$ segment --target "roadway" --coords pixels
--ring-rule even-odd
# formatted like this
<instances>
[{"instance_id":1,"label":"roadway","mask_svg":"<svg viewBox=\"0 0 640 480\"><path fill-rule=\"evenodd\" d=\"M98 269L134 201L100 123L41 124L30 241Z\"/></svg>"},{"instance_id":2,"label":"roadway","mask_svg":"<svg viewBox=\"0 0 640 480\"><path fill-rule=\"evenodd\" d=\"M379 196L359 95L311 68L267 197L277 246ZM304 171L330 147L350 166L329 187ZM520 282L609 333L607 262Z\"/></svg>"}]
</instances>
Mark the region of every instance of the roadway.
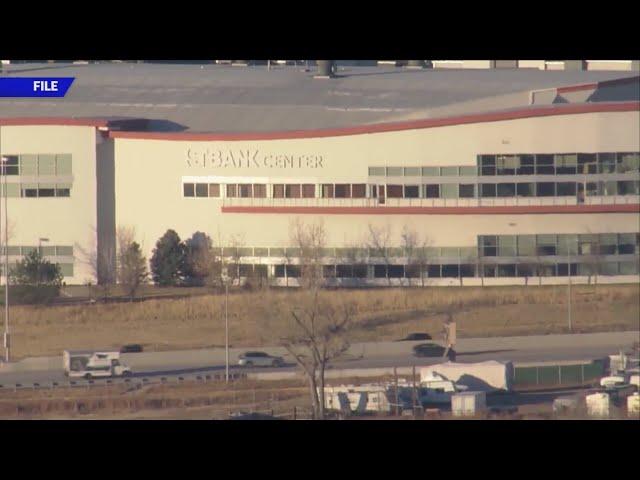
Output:
<instances>
[{"instance_id":1,"label":"roadway","mask_svg":"<svg viewBox=\"0 0 640 480\"><path fill-rule=\"evenodd\" d=\"M458 340L456 361L466 363L490 360L511 361L517 364L537 364L550 362L587 361L596 358L601 358L629 349L640 337L640 331L585 334L480 338L464 338ZM186 379L207 375L211 376L224 374L224 348L187 350L160 352L148 352L122 355L122 361L130 366L135 373L134 378L182 377ZM413 346L424 342L379 342L354 344L344 356L330 365L329 375L332 370L372 369L400 367L426 366L442 362L442 358L416 358L412 352ZM0 384L5 387L17 384L30 385L37 383L42 385L53 382L66 383L69 379L63 375L62 356L55 357L41 357L25 359L19 362L0 366ZM278 347L258 348L230 348L231 371L249 373L266 372L294 373L298 368L284 349ZM249 350L259 350L284 357L286 363L281 369L236 367L238 355ZM103 381L96 379L96 383Z\"/></svg>"}]
</instances>

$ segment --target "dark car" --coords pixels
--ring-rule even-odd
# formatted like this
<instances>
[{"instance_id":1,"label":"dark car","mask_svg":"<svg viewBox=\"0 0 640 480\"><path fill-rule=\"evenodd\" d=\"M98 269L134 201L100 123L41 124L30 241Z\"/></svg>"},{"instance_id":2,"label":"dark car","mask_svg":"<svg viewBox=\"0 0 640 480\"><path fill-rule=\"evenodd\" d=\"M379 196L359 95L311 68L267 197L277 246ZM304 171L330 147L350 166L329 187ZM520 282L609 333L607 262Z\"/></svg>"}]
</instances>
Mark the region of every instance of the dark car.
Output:
<instances>
[{"instance_id":1,"label":"dark car","mask_svg":"<svg viewBox=\"0 0 640 480\"><path fill-rule=\"evenodd\" d=\"M443 357L445 353L446 348L440 345L432 343L427 343L423 344L416 345L413 349L415 356L422 357ZM454 362L456 355L454 350L450 349L446 357Z\"/></svg>"},{"instance_id":2,"label":"dark car","mask_svg":"<svg viewBox=\"0 0 640 480\"><path fill-rule=\"evenodd\" d=\"M412 333L410 334L409 334L405 337L397 341L417 341L428 340L432 340L432 336L426 333Z\"/></svg>"},{"instance_id":3,"label":"dark car","mask_svg":"<svg viewBox=\"0 0 640 480\"><path fill-rule=\"evenodd\" d=\"M121 353L139 353L143 351L143 349L142 345L138 344L129 344L121 347L120 352Z\"/></svg>"}]
</instances>

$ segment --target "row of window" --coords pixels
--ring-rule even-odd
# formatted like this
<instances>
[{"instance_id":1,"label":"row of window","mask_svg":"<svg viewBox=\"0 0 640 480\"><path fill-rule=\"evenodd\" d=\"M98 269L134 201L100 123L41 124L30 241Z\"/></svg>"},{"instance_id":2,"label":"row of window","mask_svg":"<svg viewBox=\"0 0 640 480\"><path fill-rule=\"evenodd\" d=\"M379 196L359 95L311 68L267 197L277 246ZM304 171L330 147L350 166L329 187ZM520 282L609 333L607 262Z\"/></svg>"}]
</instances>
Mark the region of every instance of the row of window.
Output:
<instances>
[{"instance_id":1,"label":"row of window","mask_svg":"<svg viewBox=\"0 0 640 480\"><path fill-rule=\"evenodd\" d=\"M74 277L74 263L58 263L63 277ZM16 268L16 262L12 263L9 263L9 272ZM4 275L4 264L0 264L0 275Z\"/></svg>"},{"instance_id":2,"label":"row of window","mask_svg":"<svg viewBox=\"0 0 640 480\"><path fill-rule=\"evenodd\" d=\"M46 256L73 256L73 247L71 246L30 246L18 246L8 245L8 255L21 256L27 255L33 251L40 250L41 255ZM5 247L0 247L0 254L4 255L7 250Z\"/></svg>"},{"instance_id":3,"label":"row of window","mask_svg":"<svg viewBox=\"0 0 640 480\"><path fill-rule=\"evenodd\" d=\"M461 184L454 183L413 185L371 185L367 193L367 184L320 184L320 198L415 198L482 198L582 196L640 195L640 181L631 180L624 181L568 182L527 182L517 183ZM206 197L221 198L221 188L226 189L226 198L266 198L269 190L272 198L316 198L316 184L230 184L184 183L183 188L184 197Z\"/></svg>"},{"instance_id":4,"label":"row of window","mask_svg":"<svg viewBox=\"0 0 640 480\"><path fill-rule=\"evenodd\" d=\"M524 277L542 276L546 277L563 276L624 275L639 275L639 265L637 261L627 261L625 262L604 262L596 264L582 263L551 263L529 264L520 263L487 265L465 264L432 264L423 266L417 265L395 265L378 264L372 265L372 278L423 278ZM322 265L322 277L327 278L369 278L369 266L361 264ZM261 277L266 278L268 274L268 267L264 265L239 264L237 270L236 275L240 277ZM274 265L274 278L299 278L302 274L302 267L298 265Z\"/></svg>"},{"instance_id":5,"label":"row of window","mask_svg":"<svg viewBox=\"0 0 640 480\"><path fill-rule=\"evenodd\" d=\"M545 175L568 174L590 174L623 173L640 171L640 152L608 152L604 153L574 153L552 154L478 155L478 170L480 175L529 175L540 174Z\"/></svg>"},{"instance_id":6,"label":"row of window","mask_svg":"<svg viewBox=\"0 0 640 480\"><path fill-rule=\"evenodd\" d=\"M477 155L477 166L404 167L368 167L369 176L397 177L402 176L466 176L489 175L528 175L541 174L545 175L568 174L622 173L640 171L640 152L605 152L601 153L572 153L550 154L505 154Z\"/></svg>"},{"instance_id":7,"label":"row of window","mask_svg":"<svg viewBox=\"0 0 640 480\"><path fill-rule=\"evenodd\" d=\"M71 185L66 183L64 184L51 184L47 183L31 184L26 184L8 183L6 186L7 191L6 193L7 197L18 198L63 197L70 197ZM4 196L4 184L0 188L0 196Z\"/></svg>"},{"instance_id":8,"label":"row of window","mask_svg":"<svg viewBox=\"0 0 640 480\"><path fill-rule=\"evenodd\" d=\"M627 255L640 253L640 234L635 233L607 234L563 234L557 235L553 234L543 235L486 235L478 237L478 251L480 256L485 257L503 256L510 257L518 256L589 255Z\"/></svg>"},{"instance_id":9,"label":"row of window","mask_svg":"<svg viewBox=\"0 0 640 480\"><path fill-rule=\"evenodd\" d=\"M26 176L49 175L71 175L72 171L72 158L71 154L24 154L20 155L12 155L4 156L7 158L4 168L0 170L1 173L6 171L6 175L21 175Z\"/></svg>"}]
</instances>

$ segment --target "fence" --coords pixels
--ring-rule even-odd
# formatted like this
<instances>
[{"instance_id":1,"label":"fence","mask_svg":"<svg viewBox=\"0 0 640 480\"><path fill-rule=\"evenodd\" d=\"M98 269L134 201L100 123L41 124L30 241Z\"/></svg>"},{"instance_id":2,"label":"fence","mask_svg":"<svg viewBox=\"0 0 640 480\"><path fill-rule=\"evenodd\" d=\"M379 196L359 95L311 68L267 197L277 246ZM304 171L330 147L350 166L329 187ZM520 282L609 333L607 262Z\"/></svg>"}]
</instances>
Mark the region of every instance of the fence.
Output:
<instances>
[{"instance_id":1,"label":"fence","mask_svg":"<svg viewBox=\"0 0 640 480\"><path fill-rule=\"evenodd\" d=\"M605 374L605 360L596 360L588 364L554 365L519 367L514 368L514 387L540 386L575 385L584 385L600 378Z\"/></svg>"}]
</instances>

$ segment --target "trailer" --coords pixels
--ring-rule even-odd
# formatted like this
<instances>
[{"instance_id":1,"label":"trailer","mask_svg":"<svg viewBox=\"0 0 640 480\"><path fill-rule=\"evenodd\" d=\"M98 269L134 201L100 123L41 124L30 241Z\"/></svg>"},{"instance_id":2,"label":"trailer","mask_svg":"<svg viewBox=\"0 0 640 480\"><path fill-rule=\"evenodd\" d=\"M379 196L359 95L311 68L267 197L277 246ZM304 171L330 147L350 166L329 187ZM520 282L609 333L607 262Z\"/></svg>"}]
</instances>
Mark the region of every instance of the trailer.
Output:
<instances>
[{"instance_id":1,"label":"trailer","mask_svg":"<svg viewBox=\"0 0 640 480\"><path fill-rule=\"evenodd\" d=\"M103 350L101 351L75 351L65 350L63 353L63 366L66 377L80 377L88 380L97 377L112 377L121 376L125 377L133 375L130 367L120 362L120 352Z\"/></svg>"},{"instance_id":2,"label":"trailer","mask_svg":"<svg viewBox=\"0 0 640 480\"><path fill-rule=\"evenodd\" d=\"M467 387L468 390L491 392L492 391L510 391L512 387L514 375L514 368L511 362L492 361L473 363L464 363L448 362L427 367L422 368L420 372L421 378L421 383L428 381L436 374L441 375L461 387Z\"/></svg>"}]
</instances>

